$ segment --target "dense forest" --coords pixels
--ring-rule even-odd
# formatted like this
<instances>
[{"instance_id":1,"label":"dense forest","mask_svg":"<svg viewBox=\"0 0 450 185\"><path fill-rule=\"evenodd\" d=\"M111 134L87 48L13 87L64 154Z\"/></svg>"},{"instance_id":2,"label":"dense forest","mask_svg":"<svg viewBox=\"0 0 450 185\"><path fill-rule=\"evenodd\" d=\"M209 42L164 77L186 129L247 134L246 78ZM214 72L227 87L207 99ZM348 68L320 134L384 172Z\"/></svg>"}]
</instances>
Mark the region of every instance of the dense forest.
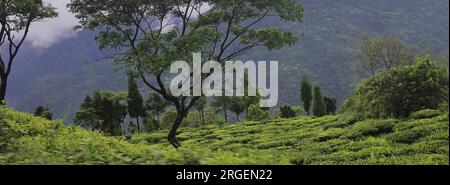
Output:
<instances>
[{"instance_id":1,"label":"dense forest","mask_svg":"<svg viewBox=\"0 0 450 185\"><path fill-rule=\"evenodd\" d=\"M435 0L431 1L303 1L291 0L269 1L213 1L204 9L202 1L171 1L157 2L135 1L124 2L106 1L71 0L68 5L69 10L78 20L76 35L38 52L24 40L33 30L32 23L57 17L57 9L49 4L28 0L3 0L0 9L1 37L0 94L0 164L294 164L298 165L321 164L449 164L449 112L448 1ZM279 103L274 107L261 107L259 103L263 96L249 96L250 86L244 89L244 96L174 96L168 92L171 75L167 74L169 64L179 59L190 60L191 53L199 50L206 53L207 59L222 62L233 59L280 60ZM251 79L246 75L243 83L248 85ZM212 74L200 74L205 79Z\"/></svg>"}]
</instances>

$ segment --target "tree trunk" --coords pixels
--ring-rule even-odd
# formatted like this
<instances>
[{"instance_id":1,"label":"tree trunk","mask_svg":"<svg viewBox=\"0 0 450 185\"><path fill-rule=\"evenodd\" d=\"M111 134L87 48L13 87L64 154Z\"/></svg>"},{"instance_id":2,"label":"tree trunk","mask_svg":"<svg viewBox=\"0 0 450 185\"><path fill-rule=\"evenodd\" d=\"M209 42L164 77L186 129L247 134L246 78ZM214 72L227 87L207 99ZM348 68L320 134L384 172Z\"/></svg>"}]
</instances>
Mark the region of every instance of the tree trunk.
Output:
<instances>
[{"instance_id":1,"label":"tree trunk","mask_svg":"<svg viewBox=\"0 0 450 185\"><path fill-rule=\"evenodd\" d=\"M198 121L199 121L202 126L203 124L202 119L202 115L200 110L198 110Z\"/></svg>"},{"instance_id":2,"label":"tree trunk","mask_svg":"<svg viewBox=\"0 0 450 185\"><path fill-rule=\"evenodd\" d=\"M137 116L136 119L137 127L138 133L140 133L140 129L139 116Z\"/></svg>"},{"instance_id":3,"label":"tree trunk","mask_svg":"<svg viewBox=\"0 0 450 185\"><path fill-rule=\"evenodd\" d=\"M203 125L205 125L205 119L204 112L205 111L201 110L202 122Z\"/></svg>"},{"instance_id":4,"label":"tree trunk","mask_svg":"<svg viewBox=\"0 0 450 185\"><path fill-rule=\"evenodd\" d=\"M238 113L234 113L236 114L237 122L240 122L239 114Z\"/></svg>"},{"instance_id":5,"label":"tree trunk","mask_svg":"<svg viewBox=\"0 0 450 185\"><path fill-rule=\"evenodd\" d=\"M6 102L4 102L6 94L7 82L7 77L5 76L1 76L0 79L1 77L0 86L0 105L4 104Z\"/></svg>"},{"instance_id":6,"label":"tree trunk","mask_svg":"<svg viewBox=\"0 0 450 185\"><path fill-rule=\"evenodd\" d=\"M224 100L223 101L223 107L225 122L227 123L228 122L227 109L225 100L225 96L223 96Z\"/></svg>"},{"instance_id":7,"label":"tree trunk","mask_svg":"<svg viewBox=\"0 0 450 185\"><path fill-rule=\"evenodd\" d=\"M160 128L160 122L159 113L156 113L157 121L156 130L159 130Z\"/></svg>"},{"instance_id":8,"label":"tree trunk","mask_svg":"<svg viewBox=\"0 0 450 185\"><path fill-rule=\"evenodd\" d=\"M181 124L183 120L187 114L187 111L182 109L177 109L177 111L176 118L172 127L168 135L168 140L170 144L177 148L181 146L178 141L176 137L177 133L177 130Z\"/></svg>"}]
</instances>

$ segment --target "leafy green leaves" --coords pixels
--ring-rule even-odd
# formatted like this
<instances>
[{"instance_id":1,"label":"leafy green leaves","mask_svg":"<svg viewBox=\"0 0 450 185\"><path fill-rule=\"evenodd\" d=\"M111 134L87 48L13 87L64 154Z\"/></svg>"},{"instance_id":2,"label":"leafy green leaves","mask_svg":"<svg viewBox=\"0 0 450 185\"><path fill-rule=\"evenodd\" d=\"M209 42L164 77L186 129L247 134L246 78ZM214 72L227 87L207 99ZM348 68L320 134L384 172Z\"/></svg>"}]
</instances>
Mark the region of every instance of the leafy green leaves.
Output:
<instances>
[{"instance_id":1,"label":"leafy green leaves","mask_svg":"<svg viewBox=\"0 0 450 185\"><path fill-rule=\"evenodd\" d=\"M286 45L292 46L298 39L291 33L285 32L280 29L272 29L266 28L254 29L258 22L268 16L279 16L282 20L296 22L301 20L303 16L303 9L298 2L291 0L274 1L222 0L208 1L204 0L186 1L173 0L169 1L151 1L135 0L123 2L108 0L73 0L69 6L80 22L79 28L98 30L98 40L101 48L112 48L127 52L131 56L118 57L122 64L127 63L140 66L141 73L160 74L168 70L168 64L178 60L190 60L188 56L194 52L201 52L210 59L222 60L231 59L258 45L263 45L269 50L278 49ZM236 45L243 45L237 48Z\"/></svg>"},{"instance_id":2,"label":"leafy green leaves","mask_svg":"<svg viewBox=\"0 0 450 185\"><path fill-rule=\"evenodd\" d=\"M3 29L9 29L17 31L24 29L29 23L33 22L47 18L52 18L58 15L53 6L44 4L42 0L0 0L0 14L2 29L8 23L9 27Z\"/></svg>"},{"instance_id":3,"label":"leafy green leaves","mask_svg":"<svg viewBox=\"0 0 450 185\"><path fill-rule=\"evenodd\" d=\"M193 128L181 128L179 137L183 142L183 148L175 149L166 144L166 130L150 133L133 135L129 141L116 137L105 136L97 132L86 131L74 126L65 127L60 121L51 121L0 107L0 164L229 164L353 164L448 164L448 113L426 118L403 120L390 119L386 120L366 120L352 124L343 124L340 116L328 116L319 118L301 117L260 122L253 121L219 127L215 125L209 125Z\"/></svg>"},{"instance_id":4,"label":"leafy green leaves","mask_svg":"<svg viewBox=\"0 0 450 185\"><path fill-rule=\"evenodd\" d=\"M271 50L275 49L279 49L285 45L291 46L295 44L298 40L298 38L291 33L286 33L281 30L282 29L276 28L272 28L274 29L265 29L251 30L245 35L241 38L241 43L248 45L254 44L263 45L268 49Z\"/></svg>"},{"instance_id":5,"label":"leafy green leaves","mask_svg":"<svg viewBox=\"0 0 450 185\"><path fill-rule=\"evenodd\" d=\"M437 109L441 103L448 102L448 72L444 69L432 63L428 57L419 60L415 65L397 67L390 70L379 74L368 79L359 85L355 94L344 103L343 108L343 112L355 112L369 118L386 117L400 117L404 118L409 116L413 112L428 108Z\"/></svg>"}]
</instances>

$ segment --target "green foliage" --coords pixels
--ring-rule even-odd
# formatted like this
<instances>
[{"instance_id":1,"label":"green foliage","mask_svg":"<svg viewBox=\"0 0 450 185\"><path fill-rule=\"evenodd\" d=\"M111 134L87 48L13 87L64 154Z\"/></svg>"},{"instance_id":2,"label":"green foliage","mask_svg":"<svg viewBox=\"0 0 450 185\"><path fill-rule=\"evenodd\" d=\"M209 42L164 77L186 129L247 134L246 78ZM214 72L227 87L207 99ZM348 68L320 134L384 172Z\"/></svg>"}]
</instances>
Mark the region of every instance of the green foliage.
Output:
<instances>
[{"instance_id":1,"label":"green foliage","mask_svg":"<svg viewBox=\"0 0 450 185\"><path fill-rule=\"evenodd\" d=\"M128 112L131 118L136 118L137 130L139 132L140 132L140 128L139 117L145 117L146 113L145 109L144 108L144 100L142 96L139 91L137 84L134 78L130 73L128 76L128 89L127 102Z\"/></svg>"},{"instance_id":2,"label":"green foliage","mask_svg":"<svg viewBox=\"0 0 450 185\"><path fill-rule=\"evenodd\" d=\"M365 121L359 122L352 126L352 127L351 131L346 133L345 137L352 138L354 138L352 139L364 137L371 136L376 136L381 134L388 133L392 132L396 121L394 120L369 120Z\"/></svg>"},{"instance_id":3,"label":"green foliage","mask_svg":"<svg viewBox=\"0 0 450 185\"><path fill-rule=\"evenodd\" d=\"M429 109L424 109L426 110L422 110L411 113L410 117L413 119L420 119L431 118L436 117L442 115L442 112L437 110Z\"/></svg>"},{"instance_id":4,"label":"green foliage","mask_svg":"<svg viewBox=\"0 0 450 185\"><path fill-rule=\"evenodd\" d=\"M296 112L293 110L291 106L285 105L281 107L280 106L280 110L281 118L291 118L296 116Z\"/></svg>"},{"instance_id":5,"label":"green foliage","mask_svg":"<svg viewBox=\"0 0 450 185\"><path fill-rule=\"evenodd\" d=\"M235 58L259 46L271 50L294 45L298 39L296 35L282 29L269 26L263 26L256 24L269 17L279 17L281 21L294 23L303 21L303 9L299 2L295 0L263 1L243 0L211 1L207 0L185 1L139 1L87 0L72 0L68 6L79 22L78 28L95 31L100 48L118 51L124 55L117 55L114 59L115 63L142 77L147 87L157 92L176 106L176 120L173 124L169 134L170 140L174 147L180 146L175 137L176 132L187 113L193 106L198 98L175 97L167 91L168 83L160 78L168 73L172 62L181 61L193 62L190 54L200 52L209 59L222 63ZM156 84L149 83L145 78L154 77ZM209 6L207 11L198 11L204 5Z\"/></svg>"},{"instance_id":6,"label":"green foliage","mask_svg":"<svg viewBox=\"0 0 450 185\"><path fill-rule=\"evenodd\" d=\"M161 121L159 127L165 129L170 128L171 126L174 122L176 118L176 110L173 108L167 108L169 109L165 110L161 117Z\"/></svg>"},{"instance_id":7,"label":"green foliage","mask_svg":"<svg viewBox=\"0 0 450 185\"><path fill-rule=\"evenodd\" d=\"M316 85L314 86L313 95L314 93L313 99L313 103L312 112L314 116L319 116L317 117L325 116L326 114L326 109L322 95L320 90L320 86Z\"/></svg>"},{"instance_id":8,"label":"green foliage","mask_svg":"<svg viewBox=\"0 0 450 185\"><path fill-rule=\"evenodd\" d=\"M336 98L334 97L328 97L326 96L323 98L326 109L326 113L327 115L334 114L335 114L337 107L336 103L337 105Z\"/></svg>"},{"instance_id":9,"label":"green foliage","mask_svg":"<svg viewBox=\"0 0 450 185\"><path fill-rule=\"evenodd\" d=\"M159 125L161 124L160 119L160 114L165 110L168 105L169 107L169 102L163 99L159 94L153 92L151 93L150 93L148 98L145 102L145 109L155 115L156 119L155 129L159 129L160 127Z\"/></svg>"},{"instance_id":10,"label":"green foliage","mask_svg":"<svg viewBox=\"0 0 450 185\"><path fill-rule=\"evenodd\" d=\"M0 108L0 164L36 164L51 165L56 164L60 165L68 164L93 165L136 164L149 165L160 164L164 165L185 164L205 164L209 157L202 154L206 153L201 149L196 148L191 150L186 149L162 151L155 147L149 146L145 144L132 144L120 138L116 137L105 136L97 132L87 131L74 126L65 127L60 121L52 121L22 113L18 113L9 109L4 108Z\"/></svg>"},{"instance_id":11,"label":"green foliage","mask_svg":"<svg viewBox=\"0 0 450 185\"><path fill-rule=\"evenodd\" d=\"M198 111L198 121L202 124L200 125L205 125L205 116L204 109L206 108L207 104L208 103L206 98L203 97L198 100L197 101L195 105L194 104L194 108Z\"/></svg>"},{"instance_id":12,"label":"green foliage","mask_svg":"<svg viewBox=\"0 0 450 185\"><path fill-rule=\"evenodd\" d=\"M388 138L390 140L394 142L401 143L410 144L414 142L425 135L425 133L422 133L421 130L409 130L407 131L390 135Z\"/></svg>"},{"instance_id":13,"label":"green foliage","mask_svg":"<svg viewBox=\"0 0 450 185\"><path fill-rule=\"evenodd\" d=\"M48 107L38 106L35 111L34 114L34 116L37 116L51 120L53 118L53 114L52 113Z\"/></svg>"},{"instance_id":14,"label":"green foliage","mask_svg":"<svg viewBox=\"0 0 450 185\"><path fill-rule=\"evenodd\" d=\"M33 22L47 18L51 18L57 16L54 6L44 4L41 0L0 0L0 14L2 17L2 19L8 17L7 22L2 22L2 26L8 23L12 27L4 29L18 30L23 30L29 23Z\"/></svg>"},{"instance_id":15,"label":"green foliage","mask_svg":"<svg viewBox=\"0 0 450 185\"><path fill-rule=\"evenodd\" d=\"M303 107L301 106L291 106L292 110L294 111L296 116L300 116L305 115L305 111Z\"/></svg>"},{"instance_id":16,"label":"green foliage","mask_svg":"<svg viewBox=\"0 0 450 185\"><path fill-rule=\"evenodd\" d=\"M119 137L105 136L98 132L86 131L74 126L66 127L59 121L52 121L0 107L0 164L195 164L293 164L310 165L325 164L329 165L360 164L400 164L405 165L422 164L448 164L449 146L449 135L448 114L444 114L430 118L403 120L390 119L386 120L367 120L354 123L349 122L350 118L339 116L326 116L318 118L304 117L259 122L255 121L244 122L220 127L216 125L207 125L199 127L182 127L178 136L183 145L183 148L175 149L167 143L166 130L142 134L136 134L125 140Z\"/></svg>"},{"instance_id":17,"label":"green foliage","mask_svg":"<svg viewBox=\"0 0 450 185\"><path fill-rule=\"evenodd\" d=\"M203 111L203 117L204 118L200 119L202 113L200 112L195 111L193 112L189 112L188 114L181 124L181 126L186 127L198 127L207 125L218 124L223 124L224 121L222 117L216 113L216 111L212 109L206 109L204 110ZM162 115L161 120L161 128L166 129L170 128L173 123L175 120L176 112L177 111L172 108L168 108Z\"/></svg>"},{"instance_id":18,"label":"green foliage","mask_svg":"<svg viewBox=\"0 0 450 185\"><path fill-rule=\"evenodd\" d=\"M253 104L252 106L251 104L246 115L247 116L247 120L252 121L259 121L264 120L269 118L269 113L260 108L258 105Z\"/></svg>"},{"instance_id":19,"label":"green foliage","mask_svg":"<svg viewBox=\"0 0 450 185\"><path fill-rule=\"evenodd\" d=\"M448 143L448 115L442 115L435 117L416 120L398 120L394 119L382 120L367 120L354 122L352 116L326 116L318 118L304 117L258 122L252 121L229 125L222 128L212 125L194 128L181 128L179 136L184 147L197 147L208 148L210 154L216 157L207 164L256 164L295 164L307 165L328 164L336 165L351 164L436 164L447 164L449 150ZM146 143L161 146L164 150L172 148L165 141L165 132L148 133L133 136L133 143Z\"/></svg>"},{"instance_id":20,"label":"green foliage","mask_svg":"<svg viewBox=\"0 0 450 185\"><path fill-rule=\"evenodd\" d=\"M27 114L22 113L18 113L7 108L0 106L0 153L8 151L12 147L14 147L14 144L18 138L25 136L36 136L55 129L58 129L63 126L63 123L59 121L51 121L47 119L41 117L37 117Z\"/></svg>"},{"instance_id":21,"label":"green foliage","mask_svg":"<svg viewBox=\"0 0 450 185\"><path fill-rule=\"evenodd\" d=\"M312 91L312 87L308 80L307 76L304 76L301 83L301 100L303 103L304 108L306 112L309 116L310 113L310 111L311 103L313 98Z\"/></svg>"},{"instance_id":22,"label":"green foliage","mask_svg":"<svg viewBox=\"0 0 450 185\"><path fill-rule=\"evenodd\" d=\"M240 116L247 108L248 110L245 99L251 98L249 97L231 97L229 103L229 110L234 113L235 113L237 121L239 122L240 120Z\"/></svg>"},{"instance_id":23,"label":"green foliage","mask_svg":"<svg viewBox=\"0 0 450 185\"><path fill-rule=\"evenodd\" d=\"M158 120L156 120L152 114L146 114L146 118L145 116L143 123L144 122L145 127L147 130L148 131L155 131L160 129L159 126Z\"/></svg>"},{"instance_id":24,"label":"green foliage","mask_svg":"<svg viewBox=\"0 0 450 185\"><path fill-rule=\"evenodd\" d=\"M217 112L221 112L223 113L225 122L228 122L228 114L230 97L224 96L220 97L214 97L212 100L211 105Z\"/></svg>"},{"instance_id":25,"label":"green foliage","mask_svg":"<svg viewBox=\"0 0 450 185\"><path fill-rule=\"evenodd\" d=\"M95 91L92 98L88 95L85 99L78 110L74 119L75 123L86 128L89 128L93 130L100 130L106 134L113 135L121 135L123 131L121 125L123 121L127 114L127 110L126 95L122 93L109 92L103 91Z\"/></svg>"},{"instance_id":26,"label":"green foliage","mask_svg":"<svg viewBox=\"0 0 450 185\"><path fill-rule=\"evenodd\" d=\"M379 72L403 65L409 65L414 63L415 51L404 43L398 39L392 38L376 38L366 38L361 41L355 51L359 59L357 65L358 68L363 72L369 75L374 75Z\"/></svg>"},{"instance_id":27,"label":"green foliage","mask_svg":"<svg viewBox=\"0 0 450 185\"><path fill-rule=\"evenodd\" d=\"M92 131L96 129L100 126L103 121L99 119L101 118L97 115L97 111L94 106L92 98L88 95L87 95L84 100L80 107L75 114L74 122L78 125L85 128L90 128Z\"/></svg>"},{"instance_id":28,"label":"green foliage","mask_svg":"<svg viewBox=\"0 0 450 185\"><path fill-rule=\"evenodd\" d=\"M24 44L26 38L30 32L31 24L47 18L52 18L57 16L57 14L54 7L45 3L41 0L0 0L0 52L0 76L0 102L3 106L7 89L8 80L12 67L16 60L17 55ZM7 51L9 52L2 52Z\"/></svg>"},{"instance_id":29,"label":"green foliage","mask_svg":"<svg viewBox=\"0 0 450 185\"><path fill-rule=\"evenodd\" d=\"M394 7L391 1L384 1L375 3L371 0L359 1L302 1L308 18L302 23L287 24L274 17L262 21L259 25L280 28L301 35L299 43L291 47L267 53L264 48L257 48L236 59L276 59L281 62L280 68L279 97L280 105L299 101L299 88L302 75L308 74L311 80L320 82L323 93L335 96L340 104L345 97L353 92L355 83L360 80L354 67L355 58L352 57L351 48L359 42L363 32L373 36L382 36L397 37L406 43L412 44L422 49L428 50L433 56L448 55L449 39L442 39L443 35L448 35L448 1L425 1L421 0L401 1L396 1ZM103 89L126 90L126 75L117 75L121 70L113 72L116 67L107 62L98 62L88 65L84 65L86 61L92 60L92 54L103 54L97 51L98 47L92 40L94 32L87 31L72 37L61 40L45 50L48 55L42 55L37 52L29 52L19 53L20 58L29 58L26 63L28 70L17 69L12 72L21 78L11 78L9 83L20 83L21 88L12 88L8 94L10 104L18 108L25 107L43 105L49 106L56 117L63 119L67 122L72 122L72 117L88 91L95 89ZM353 11L357 6L361 11ZM403 15L392 17L393 11L397 15ZM333 18L332 25L328 18ZM354 17L362 18L355 21ZM448 65L448 61L441 63ZM384 24L379 24L382 19ZM346 24L336 24L340 22ZM21 83L25 81L30 83Z\"/></svg>"},{"instance_id":30,"label":"green foliage","mask_svg":"<svg viewBox=\"0 0 450 185\"><path fill-rule=\"evenodd\" d=\"M448 102L448 90L449 78L446 70L432 63L428 57L419 60L416 64L408 66L401 66L379 74L368 79L359 84L357 88L356 93L347 99L342 106L342 112L354 112L359 114L364 118L382 118L389 117L406 118L413 112L425 109L437 109L442 102Z\"/></svg>"},{"instance_id":31,"label":"green foliage","mask_svg":"<svg viewBox=\"0 0 450 185\"><path fill-rule=\"evenodd\" d=\"M213 124L219 125L224 124L224 120L223 119L214 109L209 108L201 111L193 112L188 113L188 114L185 120L183 120L182 126L191 127L199 127L207 125L215 125Z\"/></svg>"}]
</instances>

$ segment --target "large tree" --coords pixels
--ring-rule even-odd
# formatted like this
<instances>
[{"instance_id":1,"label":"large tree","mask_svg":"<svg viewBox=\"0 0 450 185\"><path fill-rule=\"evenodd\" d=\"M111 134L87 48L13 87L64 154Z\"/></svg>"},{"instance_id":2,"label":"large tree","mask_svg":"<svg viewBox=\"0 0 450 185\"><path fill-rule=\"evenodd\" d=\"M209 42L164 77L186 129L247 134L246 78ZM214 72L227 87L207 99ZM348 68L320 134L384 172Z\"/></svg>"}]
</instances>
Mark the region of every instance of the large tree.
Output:
<instances>
[{"instance_id":1,"label":"large tree","mask_svg":"<svg viewBox=\"0 0 450 185\"><path fill-rule=\"evenodd\" d=\"M323 97L321 93L320 87L319 85L315 85L313 89L313 104L312 111L313 115L318 117L325 116L326 114L326 106L324 102Z\"/></svg>"},{"instance_id":2,"label":"large tree","mask_svg":"<svg viewBox=\"0 0 450 185\"><path fill-rule=\"evenodd\" d=\"M141 131L140 126L139 117L145 117L146 112L144 108L144 100L142 96L139 91L138 86L133 75L129 74L128 77L128 95L127 99L128 107L128 112L131 118L136 118L136 122L138 134Z\"/></svg>"},{"instance_id":3,"label":"large tree","mask_svg":"<svg viewBox=\"0 0 450 185\"><path fill-rule=\"evenodd\" d=\"M155 126L156 127L155 129L159 131L161 123L160 118L160 114L163 113L166 108L169 104L169 102L162 98L158 93L152 92L149 95L148 99L145 102L145 109L150 112L152 112L154 113L157 120L156 119L157 122Z\"/></svg>"},{"instance_id":4,"label":"large tree","mask_svg":"<svg viewBox=\"0 0 450 185\"><path fill-rule=\"evenodd\" d=\"M245 101L245 97L231 97L229 103L229 110L235 113L237 122L241 121L240 120L240 116L246 109Z\"/></svg>"},{"instance_id":5,"label":"large tree","mask_svg":"<svg viewBox=\"0 0 450 185\"><path fill-rule=\"evenodd\" d=\"M121 126L127 114L127 106L126 99L127 101L126 93L122 93L103 91L95 91L91 99L91 96L87 96L77 112L76 112L74 120L76 124L94 130L101 130L103 133L114 136L121 135L123 131Z\"/></svg>"},{"instance_id":6,"label":"large tree","mask_svg":"<svg viewBox=\"0 0 450 185\"><path fill-rule=\"evenodd\" d=\"M310 111L312 99L313 98L312 91L312 87L306 75L302 78L301 85L301 99L303 103L304 108L308 116L309 114L310 116Z\"/></svg>"},{"instance_id":7,"label":"large tree","mask_svg":"<svg viewBox=\"0 0 450 185\"><path fill-rule=\"evenodd\" d=\"M324 96L323 98L326 109L326 113L327 115L334 114L335 114L337 108L337 104L336 99L335 97L330 97Z\"/></svg>"},{"instance_id":8,"label":"large tree","mask_svg":"<svg viewBox=\"0 0 450 185\"><path fill-rule=\"evenodd\" d=\"M79 109L75 112L74 123L82 127L91 129L91 132L95 130L101 125L102 121L97 113L96 107L94 107L93 101L90 95L87 95L84 100Z\"/></svg>"},{"instance_id":9,"label":"large tree","mask_svg":"<svg viewBox=\"0 0 450 185\"><path fill-rule=\"evenodd\" d=\"M226 124L228 121L228 115L229 105L228 105L231 98L232 97L223 96L221 97L214 97L211 103L211 106L215 108L217 112L223 112L224 120Z\"/></svg>"},{"instance_id":10,"label":"large tree","mask_svg":"<svg viewBox=\"0 0 450 185\"><path fill-rule=\"evenodd\" d=\"M297 0L261 0L257 1L253 0L130 0L126 1L108 0L72 0L69 6L79 20L79 28L94 30L98 33L97 39L101 48L109 48L117 51L114 57L116 62L139 75L145 84L154 91L160 94L174 105L176 110L176 118L168 135L169 142L175 147L181 146L175 136L181 123L200 96L173 96L167 89L167 82L163 80L173 62L181 60L192 62L192 52L202 52L202 61L214 60L223 63L247 52L256 47L261 46L270 50L280 48L286 45L293 45L297 40L296 36L279 28L265 28L257 24L266 17L279 17L282 21L291 22L301 22L303 15L303 9ZM211 74L203 74L202 78L205 78Z\"/></svg>"},{"instance_id":11,"label":"large tree","mask_svg":"<svg viewBox=\"0 0 450 185\"><path fill-rule=\"evenodd\" d=\"M404 66L400 66L378 74L365 80L357 85L356 92L347 99L343 104L341 108L341 112L346 113L351 113L356 115L362 119L385 118L393 117L398 118L406 118L413 112L425 109L437 109L443 105L448 105L449 95L449 77L448 70L432 62L429 57L417 59L416 64Z\"/></svg>"},{"instance_id":12,"label":"large tree","mask_svg":"<svg viewBox=\"0 0 450 185\"><path fill-rule=\"evenodd\" d=\"M47 18L52 18L58 15L52 5L44 4L42 0L0 0L0 77L0 104L4 102L7 90L8 78L15 60L18 54L20 49L23 45L27 36L30 31L30 27L32 23Z\"/></svg>"},{"instance_id":13,"label":"large tree","mask_svg":"<svg viewBox=\"0 0 450 185\"><path fill-rule=\"evenodd\" d=\"M395 38L379 37L368 37L361 40L354 52L358 59L356 64L359 69L363 72L370 76L374 75L378 72L387 70L402 65L406 65L413 64L415 59L416 55L415 49L410 47L406 44L400 40Z\"/></svg>"}]
</instances>

